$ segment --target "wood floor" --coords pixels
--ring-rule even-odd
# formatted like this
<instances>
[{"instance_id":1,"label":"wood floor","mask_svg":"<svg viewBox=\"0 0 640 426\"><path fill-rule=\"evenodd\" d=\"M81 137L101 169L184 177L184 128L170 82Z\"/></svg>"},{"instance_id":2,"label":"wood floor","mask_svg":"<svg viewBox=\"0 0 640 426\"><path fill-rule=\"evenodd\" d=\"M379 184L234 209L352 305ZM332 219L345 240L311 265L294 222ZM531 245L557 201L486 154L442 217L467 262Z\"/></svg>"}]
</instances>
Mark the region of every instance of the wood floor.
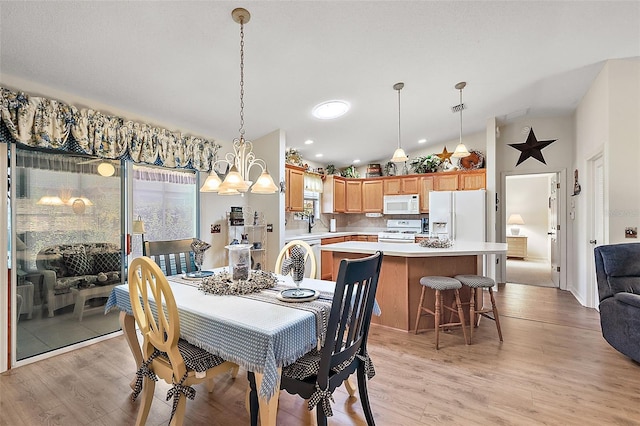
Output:
<instances>
[{"instance_id":1,"label":"wood floor","mask_svg":"<svg viewBox=\"0 0 640 426\"><path fill-rule=\"evenodd\" d=\"M612 349L601 336L597 311L581 307L570 294L551 288L506 284L497 294L497 303L502 312L501 320L504 342L499 342L494 323L484 319L474 334L474 344L465 347L460 329L442 334L440 351L434 350L433 331L417 335L372 327L368 347L378 373L369 383L369 393L377 425L640 425L640 366ZM131 403L129 383L136 367L124 340L121 336L73 352L11 370L0 376L0 425L133 425L139 402ZM244 405L246 374L242 370L236 380L224 375L217 381L215 391L209 395L204 387L197 387L196 399L187 404L187 425L233 425L250 424ZM313 415L299 397L282 393L277 425L314 425ZM343 387L335 393L333 425L365 425L359 400L349 398ZM158 383L148 425L167 425L171 407L165 400L167 385Z\"/></svg>"}]
</instances>

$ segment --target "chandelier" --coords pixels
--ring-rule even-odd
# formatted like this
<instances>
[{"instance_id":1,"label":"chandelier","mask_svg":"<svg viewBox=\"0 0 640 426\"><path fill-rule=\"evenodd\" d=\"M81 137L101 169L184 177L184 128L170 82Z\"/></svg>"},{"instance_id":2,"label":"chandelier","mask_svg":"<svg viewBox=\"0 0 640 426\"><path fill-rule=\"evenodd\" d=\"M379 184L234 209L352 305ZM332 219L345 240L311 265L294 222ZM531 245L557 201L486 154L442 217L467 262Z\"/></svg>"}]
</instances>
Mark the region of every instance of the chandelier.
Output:
<instances>
[{"instance_id":1,"label":"chandelier","mask_svg":"<svg viewBox=\"0 0 640 426\"><path fill-rule=\"evenodd\" d=\"M404 86L404 83L400 82L393 85L393 89L398 91L398 147L395 151L391 160L393 163L399 162L403 162L408 160L408 158L404 151L401 147L401 132L400 109L400 92Z\"/></svg>"},{"instance_id":2,"label":"chandelier","mask_svg":"<svg viewBox=\"0 0 640 426\"><path fill-rule=\"evenodd\" d=\"M462 112L465 107L462 101L462 90L466 87L466 82L460 82L455 85L455 87L460 93L460 104L453 108L455 113L455 109L459 109L460 115L460 134L459 143L451 157L460 158L469 156L470 154L466 147L462 141Z\"/></svg>"},{"instance_id":3,"label":"chandelier","mask_svg":"<svg viewBox=\"0 0 640 426\"><path fill-rule=\"evenodd\" d=\"M245 131L244 126L244 24L250 21L250 14L246 9L237 8L232 11L232 17L234 21L240 24L240 126L239 131L240 137L233 140L233 153L227 153L224 159L213 162L211 171L200 190L202 192L216 192L220 195L234 195L247 192L251 188L251 193L264 194L275 193L279 191L268 171L265 161L255 156L252 143L244 138ZM229 170L223 182L215 170L217 164L226 165ZM255 166L261 169L261 173L255 184L249 179L249 172Z\"/></svg>"}]
</instances>

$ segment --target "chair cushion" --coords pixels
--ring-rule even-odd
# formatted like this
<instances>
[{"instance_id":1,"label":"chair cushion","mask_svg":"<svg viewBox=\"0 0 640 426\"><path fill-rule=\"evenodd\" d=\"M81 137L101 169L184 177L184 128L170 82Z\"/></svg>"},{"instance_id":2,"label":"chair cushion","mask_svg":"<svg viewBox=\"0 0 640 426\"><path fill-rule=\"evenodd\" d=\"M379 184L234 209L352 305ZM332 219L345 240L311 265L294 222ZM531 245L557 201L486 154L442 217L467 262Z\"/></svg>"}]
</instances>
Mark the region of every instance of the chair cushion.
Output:
<instances>
[{"instance_id":1,"label":"chair cushion","mask_svg":"<svg viewBox=\"0 0 640 426\"><path fill-rule=\"evenodd\" d=\"M321 353L315 348L288 366L282 368L282 375L292 379L303 380L309 377L315 376L318 373ZM335 366L331 370L337 374L347 368L353 361L355 357L354 356ZM371 362L366 362L365 366L367 369L367 376L372 377L376 374Z\"/></svg>"},{"instance_id":2,"label":"chair cushion","mask_svg":"<svg viewBox=\"0 0 640 426\"><path fill-rule=\"evenodd\" d=\"M226 362L224 359L205 350L193 345L184 339L179 339L178 344L178 348L184 360L186 367L197 372L202 372ZM165 358L166 354L164 354Z\"/></svg>"},{"instance_id":3,"label":"chair cushion","mask_svg":"<svg viewBox=\"0 0 640 426\"><path fill-rule=\"evenodd\" d=\"M463 285L467 285L469 287L478 288L482 287L485 288L489 288L495 286L495 282L492 278L483 276L475 275L456 275L455 279L459 280Z\"/></svg>"},{"instance_id":4,"label":"chair cushion","mask_svg":"<svg viewBox=\"0 0 640 426\"><path fill-rule=\"evenodd\" d=\"M444 290L461 289L462 285L459 280L450 277L438 276L425 276L420 279L420 284L436 290Z\"/></svg>"}]
</instances>

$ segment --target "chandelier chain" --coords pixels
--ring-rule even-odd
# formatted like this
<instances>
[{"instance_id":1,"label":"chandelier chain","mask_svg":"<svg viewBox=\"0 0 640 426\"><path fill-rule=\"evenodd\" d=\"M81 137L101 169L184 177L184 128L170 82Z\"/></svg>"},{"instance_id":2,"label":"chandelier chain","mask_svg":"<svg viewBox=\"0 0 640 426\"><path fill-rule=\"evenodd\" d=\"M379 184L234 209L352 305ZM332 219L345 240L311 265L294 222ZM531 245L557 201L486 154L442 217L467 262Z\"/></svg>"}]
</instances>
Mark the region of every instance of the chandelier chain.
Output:
<instances>
[{"instance_id":1,"label":"chandelier chain","mask_svg":"<svg viewBox=\"0 0 640 426\"><path fill-rule=\"evenodd\" d=\"M240 125L239 132L242 139L245 133L244 126L244 20L241 16L240 21Z\"/></svg>"}]
</instances>

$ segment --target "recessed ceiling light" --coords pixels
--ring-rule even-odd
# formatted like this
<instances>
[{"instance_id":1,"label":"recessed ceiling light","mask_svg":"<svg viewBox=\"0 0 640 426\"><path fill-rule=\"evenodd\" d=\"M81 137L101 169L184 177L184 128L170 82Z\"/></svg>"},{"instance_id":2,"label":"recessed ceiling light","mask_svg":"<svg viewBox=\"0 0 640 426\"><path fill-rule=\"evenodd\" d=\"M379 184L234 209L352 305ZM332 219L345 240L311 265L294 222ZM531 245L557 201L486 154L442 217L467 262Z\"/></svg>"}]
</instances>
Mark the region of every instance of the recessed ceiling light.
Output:
<instances>
[{"instance_id":1,"label":"recessed ceiling light","mask_svg":"<svg viewBox=\"0 0 640 426\"><path fill-rule=\"evenodd\" d=\"M353 159L353 163L360 163L360 160L359 159L355 159L354 161Z\"/></svg>"},{"instance_id":2,"label":"recessed ceiling light","mask_svg":"<svg viewBox=\"0 0 640 426\"><path fill-rule=\"evenodd\" d=\"M349 102L338 100L333 100L321 103L317 105L313 108L312 113L316 118L323 119L334 119L339 117L345 114L349 110L350 106Z\"/></svg>"},{"instance_id":3,"label":"recessed ceiling light","mask_svg":"<svg viewBox=\"0 0 640 426\"><path fill-rule=\"evenodd\" d=\"M314 142L313 140L309 139L304 142L307 145L313 144Z\"/></svg>"},{"instance_id":4,"label":"recessed ceiling light","mask_svg":"<svg viewBox=\"0 0 640 426\"><path fill-rule=\"evenodd\" d=\"M424 139L419 139L418 142L420 144L426 143L427 141L427 139L423 138Z\"/></svg>"},{"instance_id":5,"label":"recessed ceiling light","mask_svg":"<svg viewBox=\"0 0 640 426\"><path fill-rule=\"evenodd\" d=\"M322 157L323 155L321 152L320 154L316 154L315 157L318 158Z\"/></svg>"}]
</instances>

